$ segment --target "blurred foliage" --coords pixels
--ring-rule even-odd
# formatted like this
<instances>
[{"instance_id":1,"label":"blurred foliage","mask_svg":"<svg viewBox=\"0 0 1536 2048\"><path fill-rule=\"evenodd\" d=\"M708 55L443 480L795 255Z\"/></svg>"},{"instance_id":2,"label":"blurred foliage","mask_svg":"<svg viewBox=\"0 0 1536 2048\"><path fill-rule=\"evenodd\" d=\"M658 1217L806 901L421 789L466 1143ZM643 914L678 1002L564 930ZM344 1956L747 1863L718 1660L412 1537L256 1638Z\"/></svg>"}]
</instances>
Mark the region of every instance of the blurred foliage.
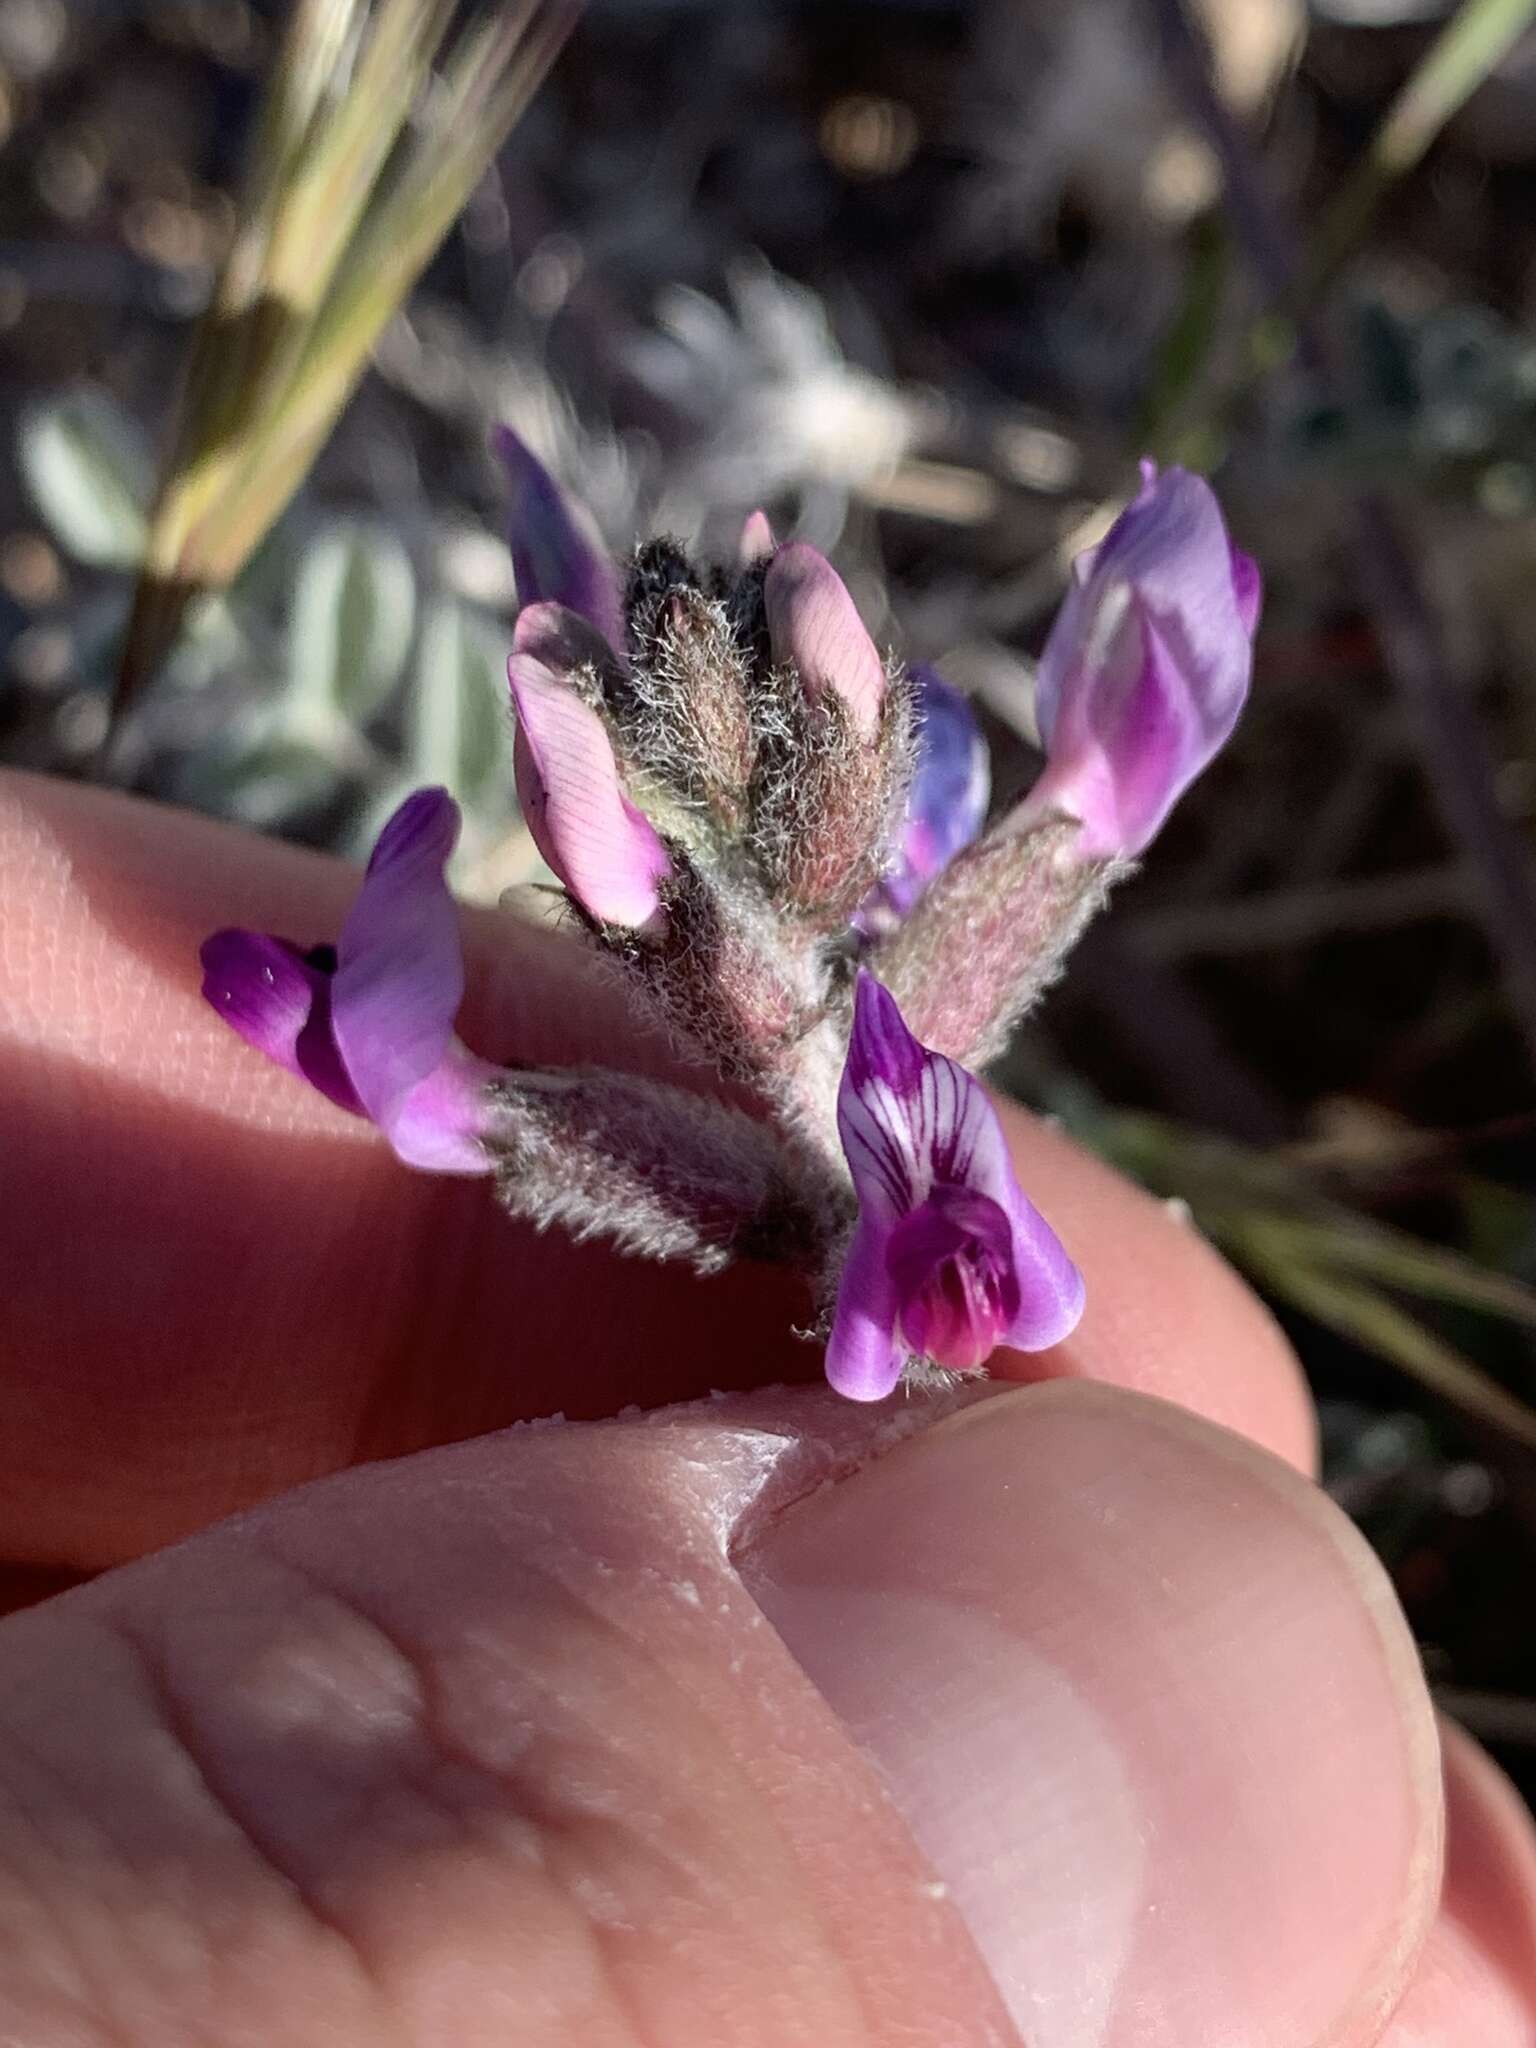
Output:
<instances>
[{"instance_id":1,"label":"blurred foliage","mask_svg":"<svg viewBox=\"0 0 1536 2048\"><path fill-rule=\"evenodd\" d=\"M437 780L452 785L467 814L456 874L462 883L512 823L501 706L504 639L486 613L440 590L426 598L418 624L418 574L402 541L378 520L303 518L279 529L224 599L205 593L188 615L174 648L170 679L178 691L253 680L256 688L210 740L178 763L174 787L180 798L262 829L281 830L343 808L366 825L380 821L406 788ZM17 453L25 486L60 547L92 568L132 572L143 563L151 475L148 449L130 417L103 391L83 389L38 401L22 415Z\"/></svg>"},{"instance_id":2,"label":"blurred foliage","mask_svg":"<svg viewBox=\"0 0 1536 2048\"><path fill-rule=\"evenodd\" d=\"M147 511L152 490L153 456L136 424L103 393L87 388L34 402L24 413L18 432L18 459L23 478L39 510L64 548L86 565L119 570L137 570L145 557Z\"/></svg>"},{"instance_id":3,"label":"blurred foliage","mask_svg":"<svg viewBox=\"0 0 1536 2048\"><path fill-rule=\"evenodd\" d=\"M1501 1431L1530 1451L1536 1449L1536 1409L1463 1355L1437 1330L1426 1311L1449 1304L1536 1330L1536 1287L1379 1221L1323 1192L1314 1178L1277 1151L1261 1153L1148 1116L1097 1114L1081 1120L1078 1133L1106 1157L1162 1197L1184 1203L1195 1224L1271 1298L1373 1351L1476 1421Z\"/></svg>"}]
</instances>

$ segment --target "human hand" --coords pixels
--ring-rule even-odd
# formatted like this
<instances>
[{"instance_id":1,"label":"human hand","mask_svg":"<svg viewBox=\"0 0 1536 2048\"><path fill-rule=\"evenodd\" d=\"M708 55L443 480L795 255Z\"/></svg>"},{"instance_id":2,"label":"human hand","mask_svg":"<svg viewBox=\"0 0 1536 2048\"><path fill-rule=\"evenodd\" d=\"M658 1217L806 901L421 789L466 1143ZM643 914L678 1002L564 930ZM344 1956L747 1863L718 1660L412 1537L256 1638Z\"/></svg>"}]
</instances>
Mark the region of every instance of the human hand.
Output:
<instances>
[{"instance_id":1,"label":"human hand","mask_svg":"<svg viewBox=\"0 0 1536 2048\"><path fill-rule=\"evenodd\" d=\"M818 1369L783 1333L804 1307L778 1276L744 1270L708 1284L524 1233L497 1215L480 1187L404 1174L373 1135L233 1042L197 998L196 942L223 921L313 936L334 928L352 879L330 862L62 784L0 783L0 1267L7 1279L0 1389L0 1549L27 1575L142 1560L0 1627L0 2039L22 2043L361 2042L730 2048L1009 2041L1009 2018L1033 2048L1503 2046L1536 2030L1536 1853L1513 1795L1461 1738L1449 1743L1450 1866L1439 1911L1440 1776L1426 1694L1388 1588L1357 1536L1305 1479L1312 1429L1295 1366L1266 1316L1194 1235L1050 1132L1010 1116L1021 1176L1086 1272L1090 1307L1070 1345L1009 1366L1051 1386L866 1411L801 1388L607 1422L485 1434L554 1409L592 1418ZM571 947L472 917L474 1041L503 1056L581 1058L634 1029ZM414 1452L290 1494L320 1473Z\"/></svg>"}]
</instances>

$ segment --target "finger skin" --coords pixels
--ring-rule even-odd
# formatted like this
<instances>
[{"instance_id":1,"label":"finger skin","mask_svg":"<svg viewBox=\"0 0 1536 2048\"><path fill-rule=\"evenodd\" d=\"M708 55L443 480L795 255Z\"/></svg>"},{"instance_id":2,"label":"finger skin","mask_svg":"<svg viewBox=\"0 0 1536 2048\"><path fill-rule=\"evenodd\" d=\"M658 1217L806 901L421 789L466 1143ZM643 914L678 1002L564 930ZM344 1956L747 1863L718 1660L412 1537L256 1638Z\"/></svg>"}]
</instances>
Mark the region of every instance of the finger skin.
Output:
<instances>
[{"instance_id":1,"label":"finger skin","mask_svg":"<svg viewBox=\"0 0 1536 2048\"><path fill-rule=\"evenodd\" d=\"M1446 1803L1446 1863L1441 1906L1404 1999L1381 2038L1380 2048L1529 2048L1536 2039L1536 1829L1522 1799L1499 1770L1465 1733L1448 1721L1442 1724Z\"/></svg>"},{"instance_id":2,"label":"finger skin","mask_svg":"<svg viewBox=\"0 0 1536 2048\"><path fill-rule=\"evenodd\" d=\"M1407 1635L1379 1569L1337 1511L1288 1468L1178 1409L1103 1387L1062 1384L873 1414L814 1389L756 1396L626 1421L522 1430L325 1481L0 1625L0 2037L45 2048L162 2048L165 2043L557 2048L1004 2048L1016 2039L959 1908L992 1885L986 1953L1013 1968L1006 1996L1036 2012L1029 2048L1140 2048L1210 2039L1258 2048L1364 2048L1411 1963L1432 1907L1440 1823L1433 1723ZM927 1714L935 1739L921 1758L884 1749L769 1624L748 1586L771 1577L782 1595L801 1517L833 1511L866 1547L893 1485L911 1502L905 1540L923 1564L915 1677L962 1608L994 1632L1004 1743ZM956 1830L918 1849L919 1778L954 1771L956 1812L1009 1812L1017 1855L973 1865ZM1045 1725L1026 1705L1049 1672L1074 1707Z\"/></svg>"},{"instance_id":3,"label":"finger skin","mask_svg":"<svg viewBox=\"0 0 1536 2048\"><path fill-rule=\"evenodd\" d=\"M5 1134L0 1269L7 1277L7 1346L0 1364L0 1553L22 1563L85 1568L126 1558L284 1487L372 1455L411 1450L553 1411L586 1417L708 1390L818 1375L819 1350L788 1335L812 1310L803 1286L749 1265L708 1283L509 1223L481 1184L408 1173L378 1137L234 1038L200 999L196 949L208 930L235 922L311 940L335 933L357 880L340 864L165 809L44 779L0 777L0 1128ZM1007 1116L1023 1182L1085 1270L1090 1306L1073 1341L1035 1360L999 1360L1000 1370L1084 1374L1176 1398L1305 1466L1312 1454L1311 1419L1294 1361L1267 1315L1193 1232L1062 1138L1012 1110ZM494 914L466 916L471 982L462 1029L476 1049L498 1059L667 1064L577 944Z\"/></svg>"}]
</instances>

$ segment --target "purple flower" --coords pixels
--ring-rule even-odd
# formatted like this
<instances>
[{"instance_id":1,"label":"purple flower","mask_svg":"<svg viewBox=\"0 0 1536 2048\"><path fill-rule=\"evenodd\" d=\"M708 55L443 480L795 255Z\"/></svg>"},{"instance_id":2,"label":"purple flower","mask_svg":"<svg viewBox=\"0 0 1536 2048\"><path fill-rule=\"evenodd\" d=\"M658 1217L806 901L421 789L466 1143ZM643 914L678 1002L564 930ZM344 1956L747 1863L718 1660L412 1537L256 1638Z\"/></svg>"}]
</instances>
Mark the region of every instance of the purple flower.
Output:
<instances>
[{"instance_id":1,"label":"purple flower","mask_svg":"<svg viewBox=\"0 0 1536 2048\"><path fill-rule=\"evenodd\" d=\"M552 603L532 606L519 615L507 672L517 715L514 764L519 803L540 853L588 915L600 923L641 929L661 914L659 884L671 874L671 862L659 834L623 790L611 741L601 718L571 687L565 662L592 636L583 622Z\"/></svg>"},{"instance_id":2,"label":"purple flower","mask_svg":"<svg viewBox=\"0 0 1536 2048\"><path fill-rule=\"evenodd\" d=\"M862 903L852 922L859 931L871 938L888 934L908 915L927 886L980 831L990 796L990 761L988 748L968 698L928 667L913 670L917 693L918 732L916 765L901 832L887 873Z\"/></svg>"},{"instance_id":3,"label":"purple flower","mask_svg":"<svg viewBox=\"0 0 1536 2048\"><path fill-rule=\"evenodd\" d=\"M1178 798L1228 739L1246 699L1261 592L1258 569L1229 540L1216 498L1204 480L1178 467L1159 475L1151 462L1142 463L1143 487L1099 546L1074 562L1072 586L1052 629L1037 672L1037 715L1048 764L1018 815L1026 823L1054 810L1082 820L1079 850L1089 858L1135 858L1150 843Z\"/></svg>"},{"instance_id":4,"label":"purple flower","mask_svg":"<svg viewBox=\"0 0 1536 2048\"><path fill-rule=\"evenodd\" d=\"M855 1400L879 1400L894 1388L909 1357L927 1358L957 1372L977 1370L1000 1343L1032 1351L1058 1343L1074 1329L1083 1307L1083 1279L1054 1234L1017 1185L998 1118L979 1083L954 1061L926 1049L911 1035L892 996L865 971L856 988L853 1030L838 1100L839 1129L859 1201L859 1218L845 1264L825 1363L832 1387Z\"/></svg>"},{"instance_id":5,"label":"purple flower","mask_svg":"<svg viewBox=\"0 0 1536 2048\"><path fill-rule=\"evenodd\" d=\"M525 606L546 601L559 603L588 621L617 654L623 655L624 615L619 577L610 559L589 531L588 516L571 503L524 443L510 428L502 424L493 431L493 444L504 465L510 486L509 541L520 604Z\"/></svg>"},{"instance_id":6,"label":"purple flower","mask_svg":"<svg viewBox=\"0 0 1536 2048\"><path fill-rule=\"evenodd\" d=\"M459 810L444 790L427 788L410 796L386 823L337 944L306 950L273 935L226 928L201 947L204 997L243 1038L344 1108L376 1122L405 1163L432 1171L486 1173L492 1163L479 1141L489 1113L485 1085L496 1070L467 1051L452 1032L464 982L457 913L443 874L458 833Z\"/></svg>"},{"instance_id":7,"label":"purple flower","mask_svg":"<svg viewBox=\"0 0 1536 2048\"><path fill-rule=\"evenodd\" d=\"M808 694L817 701L829 691L841 698L859 735L872 739L878 727L886 683L884 665L843 581L825 557L807 543L791 542L777 549L768 565L763 592L770 641L776 661L793 663Z\"/></svg>"}]
</instances>

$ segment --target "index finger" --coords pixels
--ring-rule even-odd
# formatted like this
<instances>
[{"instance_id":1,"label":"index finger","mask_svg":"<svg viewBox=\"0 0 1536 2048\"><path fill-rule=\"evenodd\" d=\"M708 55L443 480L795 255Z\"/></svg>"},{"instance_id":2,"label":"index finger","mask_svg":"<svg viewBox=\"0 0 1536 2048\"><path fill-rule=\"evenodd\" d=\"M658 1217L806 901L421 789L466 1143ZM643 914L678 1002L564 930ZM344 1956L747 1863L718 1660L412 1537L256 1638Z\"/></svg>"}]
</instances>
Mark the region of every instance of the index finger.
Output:
<instances>
[{"instance_id":1,"label":"index finger","mask_svg":"<svg viewBox=\"0 0 1536 2048\"><path fill-rule=\"evenodd\" d=\"M272 1067L225 1031L199 997L198 941L219 924L244 923L311 941L334 934L357 880L344 864L137 801L31 777L0 779L0 1130L5 1132L0 1247L8 1303L0 1382L0 1556L88 1567L130 1556L306 1478L370 1457L420 1448L557 1411L578 1417L819 1373L819 1352L788 1334L811 1310L803 1286L782 1273L744 1264L714 1282L535 1234L498 1214L483 1185L405 1172L373 1131ZM1072 1342L1029 1362L1031 1372L1084 1373L1179 1400L1303 1464L1311 1457L1311 1420L1291 1354L1251 1296L1188 1228L1061 1138L1019 1113L1008 1122L1022 1180L1086 1273L1090 1306ZM668 1061L575 943L492 912L465 916L470 981L463 1035L495 1059L656 1067Z\"/></svg>"}]
</instances>

